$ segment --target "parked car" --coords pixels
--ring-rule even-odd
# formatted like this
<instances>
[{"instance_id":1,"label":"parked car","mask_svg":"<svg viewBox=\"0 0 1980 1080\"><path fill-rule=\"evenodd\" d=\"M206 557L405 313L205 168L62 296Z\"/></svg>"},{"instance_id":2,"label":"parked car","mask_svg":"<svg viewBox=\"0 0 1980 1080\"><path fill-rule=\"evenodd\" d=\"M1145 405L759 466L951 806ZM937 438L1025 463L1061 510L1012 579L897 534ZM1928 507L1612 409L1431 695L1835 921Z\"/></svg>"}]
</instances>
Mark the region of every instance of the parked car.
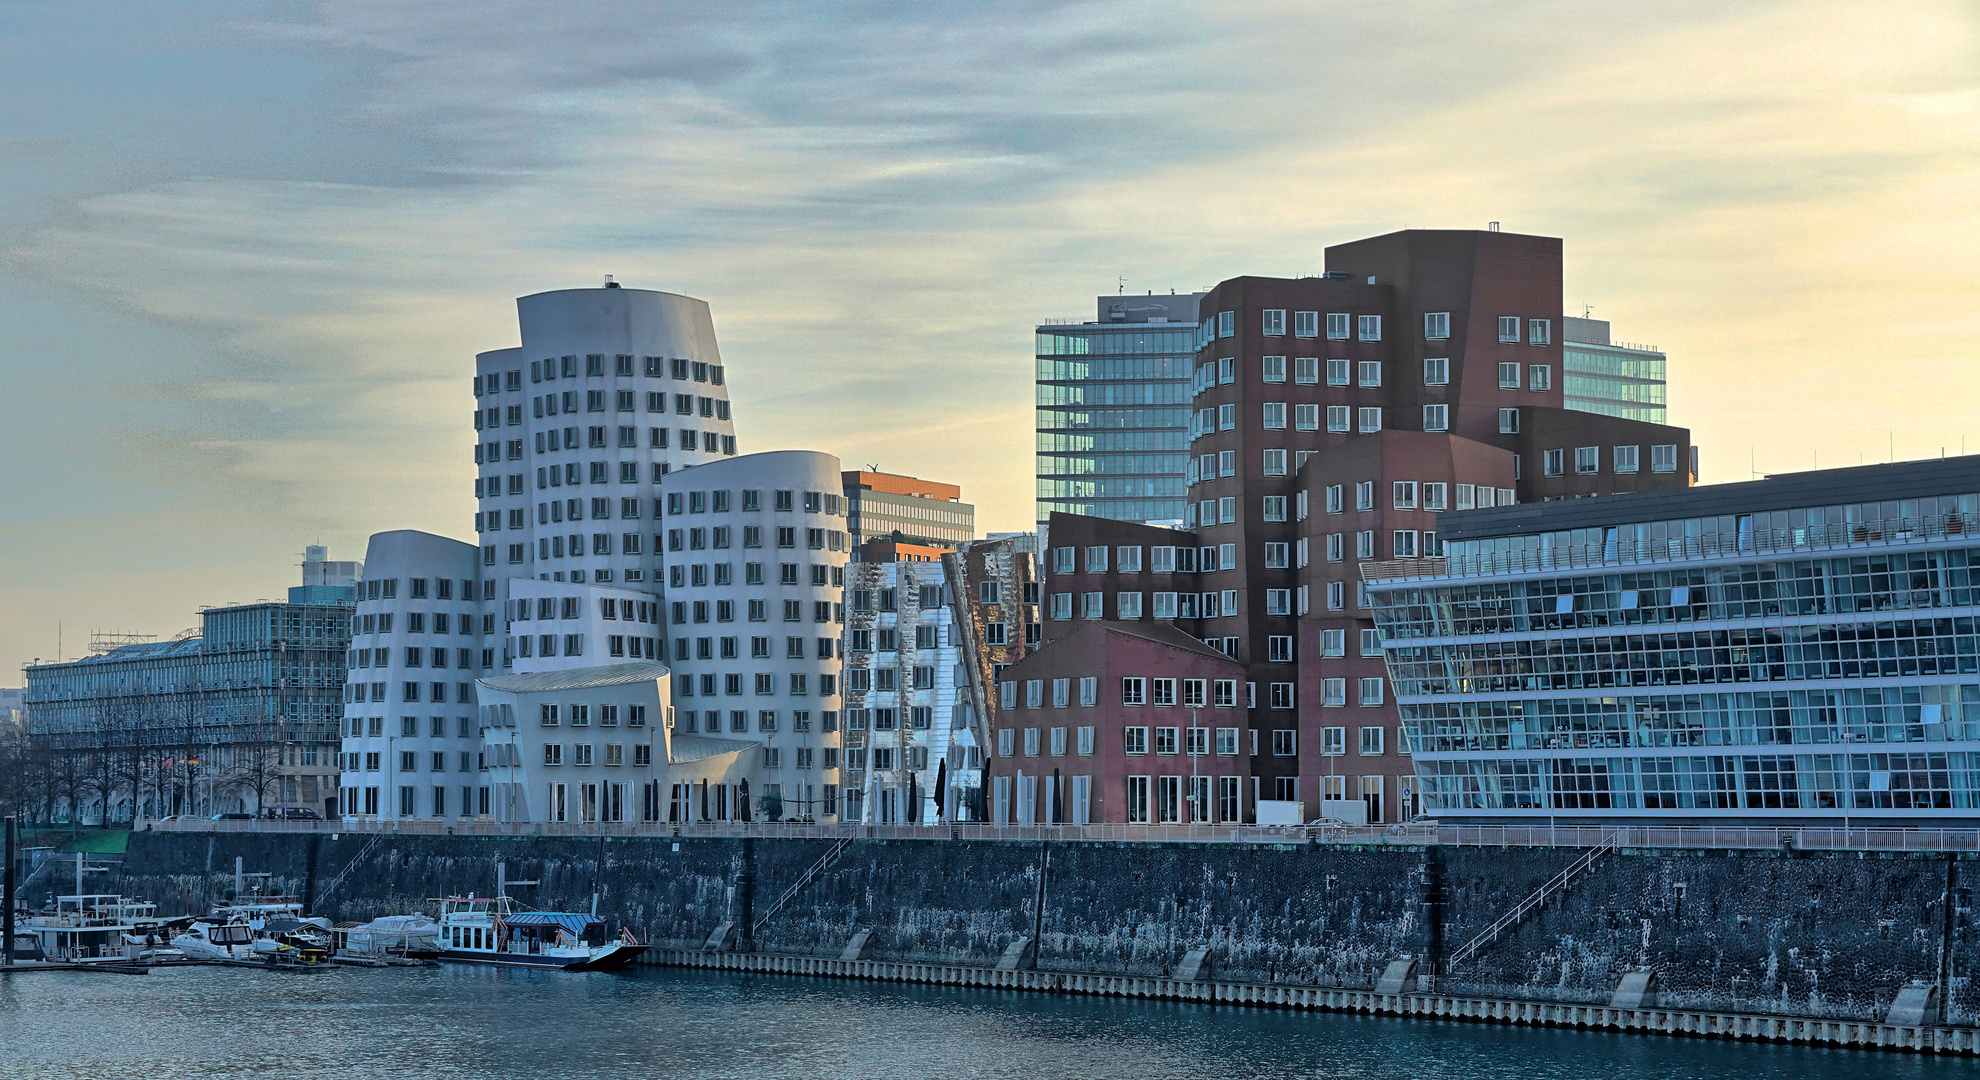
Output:
<instances>
[{"instance_id":1,"label":"parked car","mask_svg":"<svg viewBox=\"0 0 1980 1080\"><path fill-rule=\"evenodd\" d=\"M261 817L266 820L289 821L310 821L323 820L322 815L316 810L307 807L293 806L276 806L262 809Z\"/></svg>"},{"instance_id":2,"label":"parked car","mask_svg":"<svg viewBox=\"0 0 1980 1080\"><path fill-rule=\"evenodd\" d=\"M254 815L246 813L219 813L211 816L210 820L220 821L223 820L254 820Z\"/></svg>"}]
</instances>

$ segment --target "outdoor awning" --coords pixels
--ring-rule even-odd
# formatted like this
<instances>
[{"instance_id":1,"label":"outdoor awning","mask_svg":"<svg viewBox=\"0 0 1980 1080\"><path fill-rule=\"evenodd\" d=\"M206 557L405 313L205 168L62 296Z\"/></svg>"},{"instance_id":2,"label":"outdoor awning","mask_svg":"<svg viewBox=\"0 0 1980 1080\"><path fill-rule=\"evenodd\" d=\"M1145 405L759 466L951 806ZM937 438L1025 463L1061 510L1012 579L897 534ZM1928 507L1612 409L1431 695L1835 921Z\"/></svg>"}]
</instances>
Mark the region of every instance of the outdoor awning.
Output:
<instances>
[{"instance_id":1,"label":"outdoor awning","mask_svg":"<svg viewBox=\"0 0 1980 1080\"><path fill-rule=\"evenodd\" d=\"M574 936L582 936L589 927L603 921L586 914L530 911L511 914L503 917L503 921L512 926L555 926L563 928Z\"/></svg>"}]
</instances>

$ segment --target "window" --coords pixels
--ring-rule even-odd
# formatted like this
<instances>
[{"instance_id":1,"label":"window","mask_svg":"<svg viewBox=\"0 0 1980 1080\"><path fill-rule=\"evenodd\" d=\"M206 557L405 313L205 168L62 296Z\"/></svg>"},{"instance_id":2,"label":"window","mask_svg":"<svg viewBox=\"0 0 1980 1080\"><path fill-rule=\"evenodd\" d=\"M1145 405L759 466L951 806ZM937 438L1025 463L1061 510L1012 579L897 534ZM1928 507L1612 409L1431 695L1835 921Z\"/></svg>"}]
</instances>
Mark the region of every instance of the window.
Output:
<instances>
[{"instance_id":1,"label":"window","mask_svg":"<svg viewBox=\"0 0 1980 1080\"><path fill-rule=\"evenodd\" d=\"M1418 486L1415 482L1407 481L1393 481L1392 486L1392 508L1400 510L1412 510L1417 508L1417 496Z\"/></svg>"},{"instance_id":2,"label":"window","mask_svg":"<svg viewBox=\"0 0 1980 1080\"><path fill-rule=\"evenodd\" d=\"M1337 433L1344 433L1350 430L1351 409L1347 406L1327 406L1327 431Z\"/></svg>"},{"instance_id":3,"label":"window","mask_svg":"<svg viewBox=\"0 0 1980 1080\"><path fill-rule=\"evenodd\" d=\"M1499 408L1498 413L1498 431L1502 434L1517 434L1520 429L1520 423L1519 408Z\"/></svg>"},{"instance_id":4,"label":"window","mask_svg":"<svg viewBox=\"0 0 1980 1080\"><path fill-rule=\"evenodd\" d=\"M1374 509L1374 481L1363 481L1356 484L1356 492L1355 507L1357 511L1365 511Z\"/></svg>"},{"instance_id":5,"label":"window","mask_svg":"<svg viewBox=\"0 0 1980 1080\"><path fill-rule=\"evenodd\" d=\"M1318 323L1319 313L1315 311L1295 311L1294 316L1294 336L1302 338L1314 338L1318 336Z\"/></svg>"},{"instance_id":6,"label":"window","mask_svg":"<svg viewBox=\"0 0 1980 1080\"><path fill-rule=\"evenodd\" d=\"M1520 319L1516 316L1501 316L1498 320L1498 340L1503 343L1516 343L1521 340L1520 331ZM1517 383L1515 378L1515 388Z\"/></svg>"},{"instance_id":7,"label":"window","mask_svg":"<svg viewBox=\"0 0 1980 1080\"><path fill-rule=\"evenodd\" d=\"M1374 530L1363 530L1356 533L1357 559L1367 560L1375 558Z\"/></svg>"},{"instance_id":8,"label":"window","mask_svg":"<svg viewBox=\"0 0 1980 1080\"><path fill-rule=\"evenodd\" d=\"M1322 703L1323 707L1341 707L1346 705L1345 679L1337 677L1321 679Z\"/></svg>"},{"instance_id":9,"label":"window","mask_svg":"<svg viewBox=\"0 0 1980 1080\"><path fill-rule=\"evenodd\" d=\"M1423 509L1431 511L1442 511L1447 509L1446 498L1448 485L1443 482L1426 482L1421 485Z\"/></svg>"},{"instance_id":10,"label":"window","mask_svg":"<svg viewBox=\"0 0 1980 1080\"><path fill-rule=\"evenodd\" d=\"M1273 756L1284 757L1297 756L1297 731L1292 729L1279 729L1272 732L1271 751Z\"/></svg>"},{"instance_id":11,"label":"window","mask_svg":"<svg viewBox=\"0 0 1980 1080\"><path fill-rule=\"evenodd\" d=\"M1394 530L1392 534L1392 558L1417 558L1417 532L1413 530Z\"/></svg>"},{"instance_id":12,"label":"window","mask_svg":"<svg viewBox=\"0 0 1980 1080\"><path fill-rule=\"evenodd\" d=\"M1357 384L1364 388L1376 388L1381 386L1381 361L1358 361L1357 368Z\"/></svg>"},{"instance_id":13,"label":"window","mask_svg":"<svg viewBox=\"0 0 1980 1080\"><path fill-rule=\"evenodd\" d=\"M1294 639L1291 635L1269 635L1268 640L1268 662L1281 663L1289 663L1293 661Z\"/></svg>"},{"instance_id":14,"label":"window","mask_svg":"<svg viewBox=\"0 0 1980 1080\"><path fill-rule=\"evenodd\" d=\"M1424 313L1424 335L1426 339L1447 339L1450 335L1450 314L1446 312Z\"/></svg>"},{"instance_id":15,"label":"window","mask_svg":"<svg viewBox=\"0 0 1980 1080\"><path fill-rule=\"evenodd\" d=\"M1423 406L1423 429L1427 432L1443 431L1448 430L1448 404L1430 404Z\"/></svg>"},{"instance_id":16,"label":"window","mask_svg":"<svg viewBox=\"0 0 1980 1080\"><path fill-rule=\"evenodd\" d=\"M1599 473L1599 447L1590 446L1586 447L1578 447L1576 451L1576 474L1594 474Z\"/></svg>"},{"instance_id":17,"label":"window","mask_svg":"<svg viewBox=\"0 0 1980 1080\"><path fill-rule=\"evenodd\" d=\"M1551 365L1536 364L1529 366L1529 390L1536 392L1542 392L1551 390Z\"/></svg>"},{"instance_id":18,"label":"window","mask_svg":"<svg viewBox=\"0 0 1980 1080\"><path fill-rule=\"evenodd\" d=\"M1359 431L1363 433L1374 433L1382 430L1382 410L1378 407L1363 407L1358 409Z\"/></svg>"},{"instance_id":19,"label":"window","mask_svg":"<svg viewBox=\"0 0 1980 1080\"><path fill-rule=\"evenodd\" d=\"M1262 426L1267 430L1283 430L1286 426L1286 403L1280 402L1265 402L1262 409Z\"/></svg>"},{"instance_id":20,"label":"window","mask_svg":"<svg viewBox=\"0 0 1980 1080\"><path fill-rule=\"evenodd\" d=\"M1552 477L1564 475L1564 449L1550 449L1543 452L1543 472L1545 476Z\"/></svg>"},{"instance_id":21,"label":"window","mask_svg":"<svg viewBox=\"0 0 1980 1080\"><path fill-rule=\"evenodd\" d=\"M1424 381L1426 385L1447 385L1449 381L1449 358L1426 358L1424 362Z\"/></svg>"},{"instance_id":22,"label":"window","mask_svg":"<svg viewBox=\"0 0 1980 1080\"><path fill-rule=\"evenodd\" d=\"M1321 750L1322 756L1339 756L1345 754L1345 727L1338 727L1330 726L1321 729L1322 745Z\"/></svg>"},{"instance_id":23,"label":"window","mask_svg":"<svg viewBox=\"0 0 1980 1080\"><path fill-rule=\"evenodd\" d=\"M1543 346L1549 344L1551 340L1551 321L1546 319L1529 319L1528 324L1528 335L1529 343L1536 346Z\"/></svg>"},{"instance_id":24,"label":"window","mask_svg":"<svg viewBox=\"0 0 1980 1080\"><path fill-rule=\"evenodd\" d=\"M1351 362L1343 358L1329 358L1327 362L1327 386L1349 386L1350 378Z\"/></svg>"},{"instance_id":25,"label":"window","mask_svg":"<svg viewBox=\"0 0 1980 1080\"><path fill-rule=\"evenodd\" d=\"M1520 386L1520 365L1516 362L1500 362L1498 366L1498 388L1505 390L1517 390Z\"/></svg>"},{"instance_id":26,"label":"window","mask_svg":"<svg viewBox=\"0 0 1980 1080\"><path fill-rule=\"evenodd\" d=\"M1129 726L1124 729L1124 753L1131 754L1148 754L1148 728L1144 726Z\"/></svg>"},{"instance_id":27,"label":"window","mask_svg":"<svg viewBox=\"0 0 1980 1080\"><path fill-rule=\"evenodd\" d=\"M1381 632L1376 629L1361 629L1360 634L1360 655L1364 657L1380 657L1382 653L1382 643Z\"/></svg>"},{"instance_id":28,"label":"window","mask_svg":"<svg viewBox=\"0 0 1980 1080\"><path fill-rule=\"evenodd\" d=\"M1345 340L1349 338L1350 317L1349 313L1327 313L1327 339L1332 340Z\"/></svg>"},{"instance_id":29,"label":"window","mask_svg":"<svg viewBox=\"0 0 1980 1080\"><path fill-rule=\"evenodd\" d=\"M1319 382L1319 357L1300 357L1295 359L1294 368L1294 381L1299 384L1311 385Z\"/></svg>"},{"instance_id":30,"label":"window","mask_svg":"<svg viewBox=\"0 0 1980 1080\"><path fill-rule=\"evenodd\" d=\"M1284 336L1286 309L1263 309L1262 333L1267 336Z\"/></svg>"},{"instance_id":31,"label":"window","mask_svg":"<svg viewBox=\"0 0 1980 1080\"><path fill-rule=\"evenodd\" d=\"M1677 470L1677 447L1674 443L1665 445L1656 445L1652 447L1652 472L1672 472Z\"/></svg>"},{"instance_id":32,"label":"window","mask_svg":"<svg viewBox=\"0 0 1980 1080\"><path fill-rule=\"evenodd\" d=\"M1360 744L1359 753L1364 756L1372 756L1381 755L1384 750L1384 738L1385 728L1378 726L1363 726L1360 730Z\"/></svg>"},{"instance_id":33,"label":"window","mask_svg":"<svg viewBox=\"0 0 1980 1080\"><path fill-rule=\"evenodd\" d=\"M1639 447L1632 445L1624 446L1620 445L1613 448L1613 456L1614 472L1618 474L1632 474L1638 472L1638 455Z\"/></svg>"},{"instance_id":34,"label":"window","mask_svg":"<svg viewBox=\"0 0 1980 1080\"><path fill-rule=\"evenodd\" d=\"M1217 338L1228 338L1234 335L1235 329L1235 311L1225 311L1217 313Z\"/></svg>"},{"instance_id":35,"label":"window","mask_svg":"<svg viewBox=\"0 0 1980 1080\"><path fill-rule=\"evenodd\" d=\"M1362 707L1373 707L1383 705L1383 679L1379 677L1366 677L1358 680L1358 695L1357 704Z\"/></svg>"},{"instance_id":36,"label":"window","mask_svg":"<svg viewBox=\"0 0 1980 1080\"><path fill-rule=\"evenodd\" d=\"M1082 594L1082 607L1081 618L1086 619L1104 619L1104 593L1099 591L1090 591Z\"/></svg>"},{"instance_id":37,"label":"window","mask_svg":"<svg viewBox=\"0 0 1980 1080\"><path fill-rule=\"evenodd\" d=\"M1332 562L1341 562L1344 558L1344 533L1336 532L1326 535L1326 560Z\"/></svg>"},{"instance_id":38,"label":"window","mask_svg":"<svg viewBox=\"0 0 1980 1080\"><path fill-rule=\"evenodd\" d=\"M1325 490L1325 498L1326 512L1330 514L1338 514L1343 512L1343 485L1336 484L1327 486Z\"/></svg>"},{"instance_id":39,"label":"window","mask_svg":"<svg viewBox=\"0 0 1980 1080\"><path fill-rule=\"evenodd\" d=\"M1142 616L1142 600L1143 594L1139 592L1121 592L1116 595L1117 614L1119 619L1126 620L1139 620Z\"/></svg>"},{"instance_id":40,"label":"window","mask_svg":"<svg viewBox=\"0 0 1980 1080\"><path fill-rule=\"evenodd\" d=\"M1283 569L1287 567L1289 545L1283 542L1268 542L1264 546L1265 565L1267 569Z\"/></svg>"},{"instance_id":41,"label":"window","mask_svg":"<svg viewBox=\"0 0 1980 1080\"><path fill-rule=\"evenodd\" d=\"M1286 381L1286 356L1265 356L1263 358L1262 373L1263 381L1270 383L1282 383Z\"/></svg>"},{"instance_id":42,"label":"window","mask_svg":"<svg viewBox=\"0 0 1980 1080\"><path fill-rule=\"evenodd\" d=\"M1105 572L1108 567L1109 549L1106 545L1088 546L1085 550L1085 572L1090 573L1096 573Z\"/></svg>"},{"instance_id":43,"label":"window","mask_svg":"<svg viewBox=\"0 0 1980 1080\"><path fill-rule=\"evenodd\" d=\"M1296 430L1305 431L1314 431L1318 429L1319 421L1319 406L1314 404L1296 404L1294 408L1294 425Z\"/></svg>"},{"instance_id":44,"label":"window","mask_svg":"<svg viewBox=\"0 0 1980 1080\"><path fill-rule=\"evenodd\" d=\"M1291 609L1291 595L1289 589L1266 589L1266 614L1280 616L1292 614Z\"/></svg>"},{"instance_id":45,"label":"window","mask_svg":"<svg viewBox=\"0 0 1980 1080\"><path fill-rule=\"evenodd\" d=\"M1357 318L1358 339L1362 341L1381 341L1381 315L1362 315Z\"/></svg>"}]
</instances>

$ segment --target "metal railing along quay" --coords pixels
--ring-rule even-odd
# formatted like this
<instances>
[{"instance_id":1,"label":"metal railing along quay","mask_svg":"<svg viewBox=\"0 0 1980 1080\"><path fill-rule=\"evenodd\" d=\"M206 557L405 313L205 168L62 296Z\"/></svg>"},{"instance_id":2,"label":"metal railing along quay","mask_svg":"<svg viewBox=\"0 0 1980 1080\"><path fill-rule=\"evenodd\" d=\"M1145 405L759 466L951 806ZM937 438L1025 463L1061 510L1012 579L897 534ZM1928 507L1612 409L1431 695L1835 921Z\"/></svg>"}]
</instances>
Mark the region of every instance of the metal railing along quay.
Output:
<instances>
[{"instance_id":1,"label":"metal railing along quay","mask_svg":"<svg viewBox=\"0 0 1980 1080\"><path fill-rule=\"evenodd\" d=\"M1215 843L1494 847L1596 847L1612 841L1617 848L1834 850L1906 852L1980 852L1980 827L1957 828L1703 825L1589 825L1416 823L1408 825L1369 826L1131 825L1119 824L1003 826L977 822L928 825L737 821L690 823L518 823L487 821L388 820L308 821L219 821L183 819L140 823L139 831L353 835L586 837L663 838L739 838L1038 841L1129 843Z\"/></svg>"}]
</instances>

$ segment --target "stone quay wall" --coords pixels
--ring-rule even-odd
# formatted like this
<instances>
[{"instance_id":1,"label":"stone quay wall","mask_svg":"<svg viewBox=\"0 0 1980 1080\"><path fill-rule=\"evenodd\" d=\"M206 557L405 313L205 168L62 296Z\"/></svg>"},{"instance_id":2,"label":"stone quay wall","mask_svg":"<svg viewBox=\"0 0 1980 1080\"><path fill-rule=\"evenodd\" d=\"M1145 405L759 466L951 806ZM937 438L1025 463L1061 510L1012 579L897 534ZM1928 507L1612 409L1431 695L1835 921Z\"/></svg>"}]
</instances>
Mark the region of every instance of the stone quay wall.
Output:
<instances>
[{"instance_id":1,"label":"stone quay wall","mask_svg":"<svg viewBox=\"0 0 1980 1080\"><path fill-rule=\"evenodd\" d=\"M133 834L114 889L159 902L167 913L196 913L227 898L238 858L266 891L304 897L311 912L345 922L433 908L432 897L493 893L500 866L520 902L547 909L588 910L597 892L600 915L655 946L652 957L716 951L1167 979L1180 977L1272 986L1378 991L1398 960L1416 959L1415 990L1480 998L1606 1006L1628 972L1654 970L1659 1004L1668 1008L1882 1023L1900 989L1919 979L1937 989L1945 1024L1974 1024L1980 1008L1969 974L1980 953L1969 908L1980 857L1942 853L1625 849L1605 854L1567 887L1465 961L1449 966L1452 954L1585 852L1577 848L1290 844L1228 844L671 837L565 837L157 831Z\"/></svg>"}]
</instances>

